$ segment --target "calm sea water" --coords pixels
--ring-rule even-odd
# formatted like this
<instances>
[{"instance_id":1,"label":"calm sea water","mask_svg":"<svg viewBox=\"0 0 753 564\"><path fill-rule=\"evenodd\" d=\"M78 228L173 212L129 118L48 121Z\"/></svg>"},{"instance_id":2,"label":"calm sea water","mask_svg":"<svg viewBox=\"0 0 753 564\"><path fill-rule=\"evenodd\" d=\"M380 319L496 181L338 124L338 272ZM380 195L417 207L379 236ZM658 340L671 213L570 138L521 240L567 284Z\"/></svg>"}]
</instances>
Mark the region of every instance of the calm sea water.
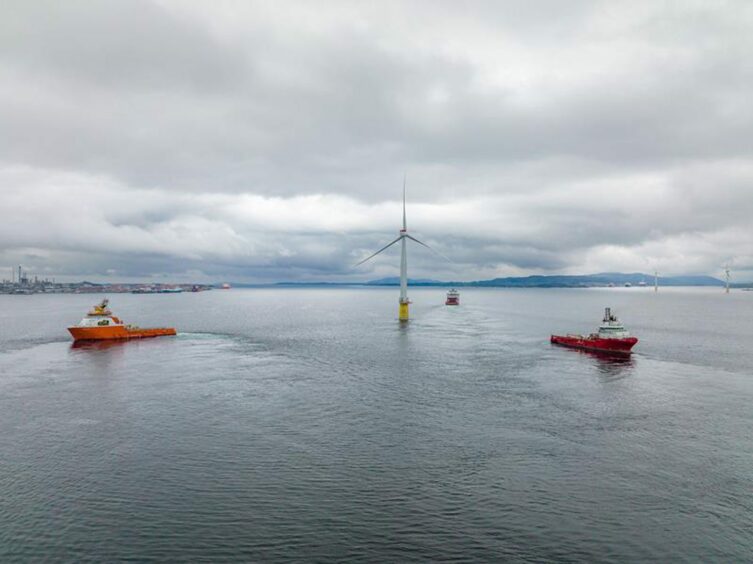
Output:
<instances>
[{"instance_id":1,"label":"calm sea water","mask_svg":"<svg viewBox=\"0 0 753 564\"><path fill-rule=\"evenodd\" d=\"M401 327L397 322L397 289L252 289L176 295L113 295L112 310L131 323L178 326L178 337L73 349L64 327L78 321L97 296L0 296L0 561L301 561L398 562L421 561L737 561L753 559L753 293L714 290L633 288L605 290L462 290L460 308L444 307L442 289L413 289L413 322ZM612 306L641 341L632 360L617 362L548 344L550 332L587 332L597 327L604 306Z\"/></svg>"}]
</instances>

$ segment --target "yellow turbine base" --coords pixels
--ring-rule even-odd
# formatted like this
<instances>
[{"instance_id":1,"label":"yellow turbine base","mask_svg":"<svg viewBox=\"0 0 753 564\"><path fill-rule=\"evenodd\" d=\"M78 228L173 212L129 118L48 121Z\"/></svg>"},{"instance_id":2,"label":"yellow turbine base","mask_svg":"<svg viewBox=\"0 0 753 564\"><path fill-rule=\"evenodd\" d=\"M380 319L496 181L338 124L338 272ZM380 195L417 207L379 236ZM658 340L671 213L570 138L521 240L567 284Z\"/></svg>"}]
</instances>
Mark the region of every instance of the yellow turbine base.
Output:
<instances>
[{"instance_id":1,"label":"yellow turbine base","mask_svg":"<svg viewBox=\"0 0 753 564\"><path fill-rule=\"evenodd\" d=\"M409 304L407 303L400 303L399 306L399 320L402 321L408 321L409 319Z\"/></svg>"}]
</instances>

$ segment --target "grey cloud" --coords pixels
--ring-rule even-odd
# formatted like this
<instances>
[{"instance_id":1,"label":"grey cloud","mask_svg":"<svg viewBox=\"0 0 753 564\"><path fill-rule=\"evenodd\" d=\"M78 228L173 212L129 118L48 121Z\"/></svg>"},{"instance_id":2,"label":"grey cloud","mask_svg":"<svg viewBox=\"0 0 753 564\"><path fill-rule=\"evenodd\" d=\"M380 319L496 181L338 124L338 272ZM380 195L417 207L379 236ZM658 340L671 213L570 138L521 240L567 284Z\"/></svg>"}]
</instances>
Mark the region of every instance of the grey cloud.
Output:
<instances>
[{"instance_id":1,"label":"grey cloud","mask_svg":"<svg viewBox=\"0 0 753 564\"><path fill-rule=\"evenodd\" d=\"M712 270L723 260L751 264L744 238L750 237L753 119L749 106L753 83L748 58L753 10L744 2L710 5L484 2L465 7L452 2L366 4L139 2L11 2L4 5L0 19L0 127L0 213L15 216L12 229L0 229L0 266L20 259L68 272L139 274L200 272L247 279L361 277L390 268L390 256L356 273L348 269L355 259L391 235L398 222L385 212L397 208L402 172L408 170L412 221L441 251L456 258L456 266L440 264L428 254L412 253L412 265L425 275L471 278L488 274L565 271L610 266L617 256L628 270L663 261L662 270ZM308 194L330 198L322 202L300 199ZM724 235L737 228L737 241Z\"/></svg>"}]
</instances>

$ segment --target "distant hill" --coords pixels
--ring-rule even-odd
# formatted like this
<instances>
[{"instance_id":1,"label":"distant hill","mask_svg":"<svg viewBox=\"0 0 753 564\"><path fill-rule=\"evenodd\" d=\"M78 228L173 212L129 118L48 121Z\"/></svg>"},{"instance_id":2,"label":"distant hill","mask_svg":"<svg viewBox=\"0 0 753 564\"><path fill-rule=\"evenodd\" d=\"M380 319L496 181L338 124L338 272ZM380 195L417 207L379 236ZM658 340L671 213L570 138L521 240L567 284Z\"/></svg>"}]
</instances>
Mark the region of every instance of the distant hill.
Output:
<instances>
[{"instance_id":1,"label":"distant hill","mask_svg":"<svg viewBox=\"0 0 753 564\"><path fill-rule=\"evenodd\" d=\"M400 281L399 277L387 277L381 279L369 281L365 284L370 285L377 285L379 286L384 285L388 286L399 285ZM447 285L448 283L430 279L409 279L408 280L409 285Z\"/></svg>"},{"instance_id":2,"label":"distant hill","mask_svg":"<svg viewBox=\"0 0 753 564\"><path fill-rule=\"evenodd\" d=\"M653 285L654 276L642 273L600 273L588 275L536 275L524 277L510 277L487 280L464 282L443 282L434 280L416 279L409 279L409 284L413 286L446 286L469 287L521 287L532 288L565 287L577 288L588 287L601 287L610 285L623 286L627 283L636 286L643 282L647 285ZM724 286L721 280L708 276L675 276L673 277L659 277L659 286ZM393 277L367 282L367 285L389 286L394 285L399 285L399 277Z\"/></svg>"},{"instance_id":3,"label":"distant hill","mask_svg":"<svg viewBox=\"0 0 753 564\"><path fill-rule=\"evenodd\" d=\"M653 286L654 280L653 275L642 273L599 273L586 275L535 275L523 277L511 277L474 281L441 281L433 279L408 279L409 286L464 287L561 288L604 287L610 285L623 286L627 283L637 287L642 281L648 286ZM234 283L232 287L268 287L272 286L285 287L377 286L399 286L399 277L386 277L362 283L358 282L279 282L275 284L254 284ZM658 277L660 286L724 286L724 281L710 276L693 275L689 276ZM750 286L750 283L733 285L739 287Z\"/></svg>"}]
</instances>

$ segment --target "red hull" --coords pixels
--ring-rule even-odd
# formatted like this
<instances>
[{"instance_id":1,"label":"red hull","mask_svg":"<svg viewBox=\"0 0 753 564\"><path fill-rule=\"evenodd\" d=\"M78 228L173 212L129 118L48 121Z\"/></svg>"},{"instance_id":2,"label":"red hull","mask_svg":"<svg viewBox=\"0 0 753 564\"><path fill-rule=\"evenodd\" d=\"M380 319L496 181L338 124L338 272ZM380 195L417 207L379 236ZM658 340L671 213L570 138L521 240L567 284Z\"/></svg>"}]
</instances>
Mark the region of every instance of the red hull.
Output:
<instances>
[{"instance_id":1,"label":"red hull","mask_svg":"<svg viewBox=\"0 0 753 564\"><path fill-rule=\"evenodd\" d=\"M459 305L459 299L452 299L448 298L446 301L446 305L450 306L451 305L455 305L455 306Z\"/></svg>"},{"instance_id":2,"label":"red hull","mask_svg":"<svg viewBox=\"0 0 753 564\"><path fill-rule=\"evenodd\" d=\"M628 355L639 339L632 337L617 339L608 339L596 337L587 337L571 335L565 336L551 335L551 343L569 347L613 354Z\"/></svg>"}]
</instances>

